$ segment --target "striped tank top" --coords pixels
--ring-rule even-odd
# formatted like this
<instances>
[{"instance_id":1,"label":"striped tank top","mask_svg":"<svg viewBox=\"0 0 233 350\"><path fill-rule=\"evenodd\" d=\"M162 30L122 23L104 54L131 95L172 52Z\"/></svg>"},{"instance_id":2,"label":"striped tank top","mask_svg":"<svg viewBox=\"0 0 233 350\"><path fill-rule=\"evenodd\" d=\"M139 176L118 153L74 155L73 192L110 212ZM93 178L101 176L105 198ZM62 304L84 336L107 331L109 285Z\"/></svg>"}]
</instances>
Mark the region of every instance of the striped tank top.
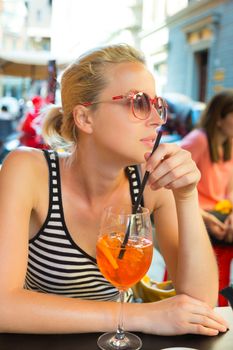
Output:
<instances>
[{"instance_id":1,"label":"striped tank top","mask_svg":"<svg viewBox=\"0 0 233 350\"><path fill-rule=\"evenodd\" d=\"M62 204L61 188L59 166L58 156L56 152L46 150L44 153L48 163L49 173L49 208L45 222L34 238L29 241L29 250L27 271L25 281L25 289L45 293L49 293L77 298L95 300L118 300L119 294L118 290L109 282L104 278L99 269L95 258L92 257L83 251L72 239L65 222ZM140 178L138 170L136 166L126 168L126 173L129 180L132 203L134 203L138 195L140 183ZM127 298L128 302L132 296L130 292Z\"/></svg>"}]
</instances>

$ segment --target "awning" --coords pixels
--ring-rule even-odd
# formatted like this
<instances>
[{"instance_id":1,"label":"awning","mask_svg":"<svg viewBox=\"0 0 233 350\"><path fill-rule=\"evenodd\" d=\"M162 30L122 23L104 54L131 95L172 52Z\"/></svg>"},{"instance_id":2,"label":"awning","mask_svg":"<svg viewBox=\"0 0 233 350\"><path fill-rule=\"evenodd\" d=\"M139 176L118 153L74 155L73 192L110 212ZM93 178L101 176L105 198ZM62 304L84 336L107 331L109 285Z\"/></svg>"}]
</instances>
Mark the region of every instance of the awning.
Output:
<instances>
[{"instance_id":1,"label":"awning","mask_svg":"<svg viewBox=\"0 0 233 350\"><path fill-rule=\"evenodd\" d=\"M56 61L57 68L62 69L66 67L70 63L71 59L63 58L57 58L53 56L50 52L36 52L19 51L15 52L0 52L0 75L5 75L21 77L28 77L35 80L40 79L48 79L48 63L51 59Z\"/></svg>"}]
</instances>

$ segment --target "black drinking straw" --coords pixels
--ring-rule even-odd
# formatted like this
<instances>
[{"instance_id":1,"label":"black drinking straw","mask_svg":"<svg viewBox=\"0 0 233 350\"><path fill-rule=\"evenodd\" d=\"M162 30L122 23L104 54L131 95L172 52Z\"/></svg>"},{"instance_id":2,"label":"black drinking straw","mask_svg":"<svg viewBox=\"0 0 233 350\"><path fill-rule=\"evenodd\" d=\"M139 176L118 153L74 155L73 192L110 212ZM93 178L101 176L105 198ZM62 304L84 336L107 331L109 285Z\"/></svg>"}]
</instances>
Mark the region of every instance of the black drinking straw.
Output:
<instances>
[{"instance_id":1,"label":"black drinking straw","mask_svg":"<svg viewBox=\"0 0 233 350\"><path fill-rule=\"evenodd\" d=\"M143 178L140 188L138 196L136 201L133 207L133 209L132 213L135 214L139 211L140 208L139 208L142 198L144 189L147 182L148 178L150 174L148 171L146 171ZM128 241L129 237L130 225L130 221L129 221L124 239L123 243L122 241L121 249L118 256L118 259L122 259L124 255L125 251L125 247ZM150 157L152 155L159 145L161 139L162 133L161 128L158 132L157 137L154 144Z\"/></svg>"}]
</instances>

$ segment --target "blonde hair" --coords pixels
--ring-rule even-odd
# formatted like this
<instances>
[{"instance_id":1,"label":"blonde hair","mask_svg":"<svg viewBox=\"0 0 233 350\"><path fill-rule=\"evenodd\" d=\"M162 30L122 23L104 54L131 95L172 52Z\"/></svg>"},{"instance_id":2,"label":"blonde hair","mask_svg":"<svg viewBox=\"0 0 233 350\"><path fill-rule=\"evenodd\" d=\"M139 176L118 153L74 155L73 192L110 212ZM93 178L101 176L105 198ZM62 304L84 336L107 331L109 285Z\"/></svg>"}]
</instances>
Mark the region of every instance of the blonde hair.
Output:
<instances>
[{"instance_id":1,"label":"blonde hair","mask_svg":"<svg viewBox=\"0 0 233 350\"><path fill-rule=\"evenodd\" d=\"M53 147L61 144L70 146L77 143L77 132L73 117L73 110L76 105L88 102L96 101L102 90L107 86L108 82L105 72L110 65L125 62L136 62L145 64L145 59L143 54L134 48L126 44L118 44L94 49L86 53L67 67L62 76L61 83L61 93L62 107L57 107L55 106L50 109L44 119L43 126L43 135L46 141ZM96 105L91 108L97 108Z\"/></svg>"}]
</instances>

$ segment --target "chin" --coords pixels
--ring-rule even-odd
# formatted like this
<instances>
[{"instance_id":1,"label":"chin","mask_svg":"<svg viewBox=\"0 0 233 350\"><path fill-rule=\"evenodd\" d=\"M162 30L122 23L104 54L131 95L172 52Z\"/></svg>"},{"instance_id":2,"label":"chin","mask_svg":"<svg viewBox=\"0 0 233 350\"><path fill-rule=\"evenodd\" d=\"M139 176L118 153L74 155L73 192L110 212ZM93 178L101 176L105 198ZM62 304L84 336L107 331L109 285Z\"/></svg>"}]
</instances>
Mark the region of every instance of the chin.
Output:
<instances>
[{"instance_id":1,"label":"chin","mask_svg":"<svg viewBox=\"0 0 233 350\"><path fill-rule=\"evenodd\" d=\"M135 158L137 157L131 159L129 164L128 165L128 166L133 165L140 165L145 163L145 159L144 156L140 158L139 157Z\"/></svg>"}]
</instances>

